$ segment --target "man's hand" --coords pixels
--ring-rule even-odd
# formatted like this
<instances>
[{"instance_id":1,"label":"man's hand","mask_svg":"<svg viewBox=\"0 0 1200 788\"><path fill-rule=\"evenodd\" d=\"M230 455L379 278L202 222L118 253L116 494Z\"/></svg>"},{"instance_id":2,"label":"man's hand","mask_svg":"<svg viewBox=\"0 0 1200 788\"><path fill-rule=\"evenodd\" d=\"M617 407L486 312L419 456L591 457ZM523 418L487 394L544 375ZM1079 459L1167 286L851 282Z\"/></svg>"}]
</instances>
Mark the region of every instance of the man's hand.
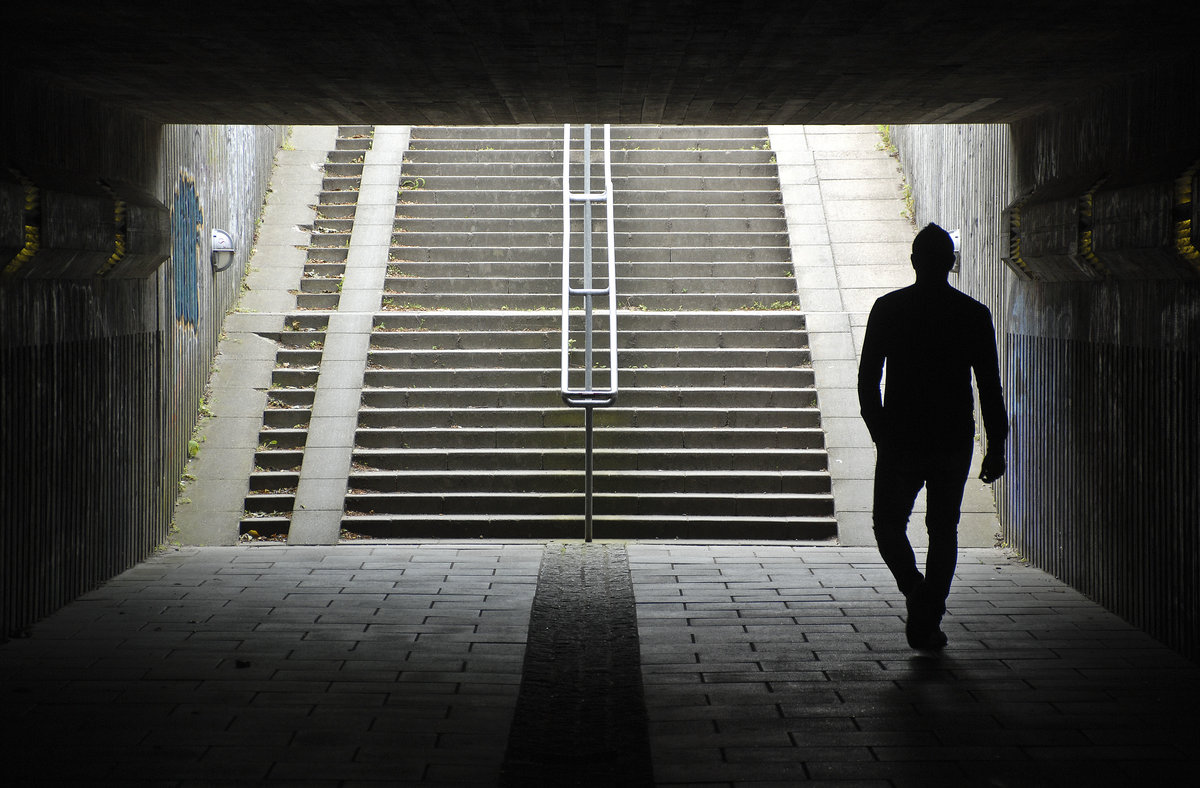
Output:
<instances>
[{"instance_id":1,"label":"man's hand","mask_svg":"<svg viewBox=\"0 0 1200 788\"><path fill-rule=\"evenodd\" d=\"M999 478L1005 473L1006 465L1003 451L990 451L983 457L979 479L984 482L990 484Z\"/></svg>"}]
</instances>

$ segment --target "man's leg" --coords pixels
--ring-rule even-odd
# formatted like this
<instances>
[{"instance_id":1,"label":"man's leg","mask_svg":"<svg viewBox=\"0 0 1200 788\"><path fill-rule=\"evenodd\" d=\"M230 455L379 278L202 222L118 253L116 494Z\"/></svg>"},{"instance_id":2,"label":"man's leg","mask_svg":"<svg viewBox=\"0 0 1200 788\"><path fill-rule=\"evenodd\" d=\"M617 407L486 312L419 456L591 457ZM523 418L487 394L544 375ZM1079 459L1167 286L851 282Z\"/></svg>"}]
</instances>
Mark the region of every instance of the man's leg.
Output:
<instances>
[{"instance_id":1,"label":"man's leg","mask_svg":"<svg viewBox=\"0 0 1200 788\"><path fill-rule=\"evenodd\" d=\"M948 595L956 566L958 542L957 537L963 491L969 472L974 444L971 440L952 447L931 460L926 484L927 496L926 524L929 537L929 545L926 563L926 598L938 620L945 611L945 601Z\"/></svg>"},{"instance_id":2,"label":"man's leg","mask_svg":"<svg viewBox=\"0 0 1200 788\"><path fill-rule=\"evenodd\" d=\"M874 482L873 520L875 536L880 554L894 576L899 590L907 596L921 585L923 578L916 565L915 557L907 535L907 525L916 497L924 483L919 465L901 451L890 450L879 446Z\"/></svg>"}]
</instances>

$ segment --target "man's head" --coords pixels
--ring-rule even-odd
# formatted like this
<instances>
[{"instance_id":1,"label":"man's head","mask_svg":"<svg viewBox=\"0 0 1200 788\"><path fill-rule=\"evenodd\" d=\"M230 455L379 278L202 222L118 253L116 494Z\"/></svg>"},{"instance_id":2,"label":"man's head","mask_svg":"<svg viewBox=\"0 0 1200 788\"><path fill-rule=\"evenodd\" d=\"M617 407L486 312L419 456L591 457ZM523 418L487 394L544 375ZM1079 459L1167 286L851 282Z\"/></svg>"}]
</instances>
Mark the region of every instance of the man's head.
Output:
<instances>
[{"instance_id":1,"label":"man's head","mask_svg":"<svg viewBox=\"0 0 1200 788\"><path fill-rule=\"evenodd\" d=\"M938 225L930 223L917 234L913 241L911 259L913 267L919 278L929 278L944 279L954 264L955 257L953 241L948 233Z\"/></svg>"}]
</instances>

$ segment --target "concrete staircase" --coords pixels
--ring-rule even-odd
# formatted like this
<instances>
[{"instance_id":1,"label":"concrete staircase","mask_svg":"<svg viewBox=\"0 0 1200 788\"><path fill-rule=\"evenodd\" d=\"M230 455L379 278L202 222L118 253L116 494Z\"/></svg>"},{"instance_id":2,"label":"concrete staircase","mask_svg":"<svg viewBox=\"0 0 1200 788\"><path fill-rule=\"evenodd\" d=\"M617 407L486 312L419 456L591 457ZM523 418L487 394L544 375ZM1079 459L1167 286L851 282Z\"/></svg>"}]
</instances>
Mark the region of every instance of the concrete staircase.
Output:
<instances>
[{"instance_id":1,"label":"concrete staircase","mask_svg":"<svg viewBox=\"0 0 1200 788\"><path fill-rule=\"evenodd\" d=\"M616 127L614 133L621 393L616 407L596 410L596 537L652 537L832 539L837 532L802 314L798 310L774 159L763 128ZM561 127L415 128L404 166L386 286L372 337L343 521L346 531L369 536L488 536L577 537L582 533L583 413L564 407L558 397L561 252Z\"/></svg>"},{"instance_id":2,"label":"concrete staircase","mask_svg":"<svg viewBox=\"0 0 1200 788\"><path fill-rule=\"evenodd\" d=\"M259 437L239 532L283 540L288 535L310 425L317 381L321 366L330 310L338 307L360 186L365 153L371 146L372 126L343 126L338 128L334 146L323 165L321 187L301 277L297 289L289 291L296 297L296 310L283 321L283 330L272 337L278 345Z\"/></svg>"}]
</instances>

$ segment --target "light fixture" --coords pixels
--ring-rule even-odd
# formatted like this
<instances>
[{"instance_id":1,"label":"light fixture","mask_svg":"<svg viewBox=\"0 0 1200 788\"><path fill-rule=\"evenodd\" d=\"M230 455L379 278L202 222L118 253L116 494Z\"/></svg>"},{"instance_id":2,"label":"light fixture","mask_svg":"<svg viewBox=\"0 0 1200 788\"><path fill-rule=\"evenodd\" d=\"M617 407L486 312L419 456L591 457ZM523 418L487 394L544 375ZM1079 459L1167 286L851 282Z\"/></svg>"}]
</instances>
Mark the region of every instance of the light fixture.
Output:
<instances>
[{"instance_id":1,"label":"light fixture","mask_svg":"<svg viewBox=\"0 0 1200 788\"><path fill-rule=\"evenodd\" d=\"M954 263L951 269L952 273L959 273L961 262L961 233L959 229L948 231L953 244L954 258Z\"/></svg>"},{"instance_id":2,"label":"light fixture","mask_svg":"<svg viewBox=\"0 0 1200 788\"><path fill-rule=\"evenodd\" d=\"M236 251L235 245L231 236L227 231L220 229L212 229L211 264L214 272L220 272L229 268L233 263Z\"/></svg>"}]
</instances>

